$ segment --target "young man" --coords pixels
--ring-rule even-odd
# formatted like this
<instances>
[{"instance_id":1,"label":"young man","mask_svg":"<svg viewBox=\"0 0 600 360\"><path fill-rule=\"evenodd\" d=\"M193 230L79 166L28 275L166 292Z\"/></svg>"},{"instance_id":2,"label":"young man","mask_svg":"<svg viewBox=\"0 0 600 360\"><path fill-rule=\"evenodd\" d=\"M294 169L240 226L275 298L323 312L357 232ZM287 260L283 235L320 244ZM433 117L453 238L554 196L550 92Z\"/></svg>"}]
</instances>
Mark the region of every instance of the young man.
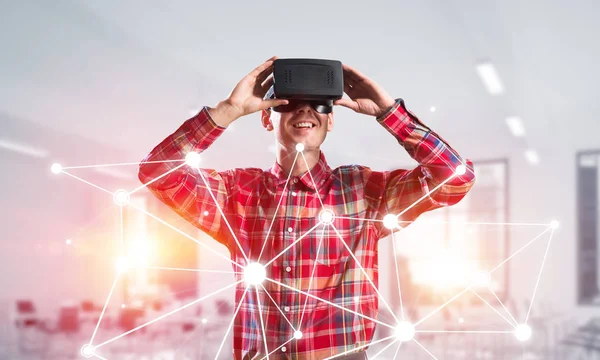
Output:
<instances>
[{"instance_id":1,"label":"young man","mask_svg":"<svg viewBox=\"0 0 600 360\"><path fill-rule=\"evenodd\" d=\"M375 171L360 165L342 166L331 170L319 148L334 125L333 113L320 113L307 102L264 98L273 83L272 73L274 56L256 68L239 82L228 98L211 107L206 106L153 149L140 165L139 178L162 201L183 217L229 249L237 281L235 301L237 312L233 325L233 358L238 359L263 359L268 354L271 359L322 359L338 355L340 359L364 359L376 325L395 328L399 318L386 306L385 315L396 320L390 324L377 320L379 303L377 242L391 233L382 220L387 214L397 215L403 227L413 221L423 212L455 204L465 196L474 183L473 163L462 158L440 137L407 111L401 99L395 100L373 81L344 63L344 91L350 97L333 102L371 117L388 131L420 165L411 170ZM277 142L276 162L269 170L250 168L219 171L194 167L167 161L184 159L188 153L205 151L234 120L262 110L262 125L268 131L273 131ZM259 280L243 282L246 269L251 269Z\"/></svg>"}]
</instances>

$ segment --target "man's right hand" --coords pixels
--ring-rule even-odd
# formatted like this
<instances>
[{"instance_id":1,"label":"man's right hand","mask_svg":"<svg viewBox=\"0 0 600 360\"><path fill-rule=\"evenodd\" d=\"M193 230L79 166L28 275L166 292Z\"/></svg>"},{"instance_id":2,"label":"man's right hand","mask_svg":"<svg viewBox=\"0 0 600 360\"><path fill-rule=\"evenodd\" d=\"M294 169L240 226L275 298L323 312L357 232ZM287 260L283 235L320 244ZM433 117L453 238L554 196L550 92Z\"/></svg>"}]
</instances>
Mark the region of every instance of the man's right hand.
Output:
<instances>
[{"instance_id":1,"label":"man's right hand","mask_svg":"<svg viewBox=\"0 0 600 360\"><path fill-rule=\"evenodd\" d=\"M264 99L265 95L274 82L273 77L269 77L273 70L273 62L277 57L273 56L244 77L235 87L227 99L219 102L215 108L210 108L209 111L214 121L219 125L225 127L240 117L272 107L288 104L288 100L282 99Z\"/></svg>"}]
</instances>

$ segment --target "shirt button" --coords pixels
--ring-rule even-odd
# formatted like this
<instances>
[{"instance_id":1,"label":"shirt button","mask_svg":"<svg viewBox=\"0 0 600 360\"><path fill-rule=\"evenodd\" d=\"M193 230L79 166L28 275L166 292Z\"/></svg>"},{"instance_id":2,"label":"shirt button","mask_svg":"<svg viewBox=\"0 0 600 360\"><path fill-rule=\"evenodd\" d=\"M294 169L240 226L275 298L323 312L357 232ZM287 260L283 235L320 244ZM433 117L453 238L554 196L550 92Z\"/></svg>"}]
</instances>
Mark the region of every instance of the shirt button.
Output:
<instances>
[{"instance_id":1,"label":"shirt button","mask_svg":"<svg viewBox=\"0 0 600 360\"><path fill-rule=\"evenodd\" d=\"M285 271L286 269L286 272L290 273L288 272L291 272L291 267L287 266L289 267L286 267Z\"/></svg>"},{"instance_id":2,"label":"shirt button","mask_svg":"<svg viewBox=\"0 0 600 360\"><path fill-rule=\"evenodd\" d=\"M293 228L292 227L288 227L287 231L290 233L293 232Z\"/></svg>"},{"instance_id":3,"label":"shirt button","mask_svg":"<svg viewBox=\"0 0 600 360\"><path fill-rule=\"evenodd\" d=\"M286 350L287 350L285 346L284 345L281 349L282 352L286 352Z\"/></svg>"},{"instance_id":4,"label":"shirt button","mask_svg":"<svg viewBox=\"0 0 600 360\"><path fill-rule=\"evenodd\" d=\"M298 194L295 192L296 191L292 192L292 196L296 196Z\"/></svg>"},{"instance_id":5,"label":"shirt button","mask_svg":"<svg viewBox=\"0 0 600 360\"><path fill-rule=\"evenodd\" d=\"M287 313L288 312L290 311L290 307L289 306L285 306L284 309Z\"/></svg>"},{"instance_id":6,"label":"shirt button","mask_svg":"<svg viewBox=\"0 0 600 360\"><path fill-rule=\"evenodd\" d=\"M298 179L296 178L294 178L293 182L295 185L298 181Z\"/></svg>"}]
</instances>

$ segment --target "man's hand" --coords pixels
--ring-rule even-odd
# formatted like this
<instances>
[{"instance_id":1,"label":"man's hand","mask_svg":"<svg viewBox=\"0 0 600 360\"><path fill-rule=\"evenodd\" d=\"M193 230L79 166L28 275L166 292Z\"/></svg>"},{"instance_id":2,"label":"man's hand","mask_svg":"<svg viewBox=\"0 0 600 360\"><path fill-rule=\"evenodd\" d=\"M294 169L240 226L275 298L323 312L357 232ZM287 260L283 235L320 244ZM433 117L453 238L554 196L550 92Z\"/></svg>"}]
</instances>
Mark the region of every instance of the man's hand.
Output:
<instances>
[{"instance_id":1,"label":"man's hand","mask_svg":"<svg viewBox=\"0 0 600 360\"><path fill-rule=\"evenodd\" d=\"M211 109L211 116L219 125L226 126L233 121L240 117L268 108L287 104L289 100L281 99L263 99L268 90L274 83L273 76L269 77L273 70L273 61L278 58L273 56L244 77L235 87L227 99L222 101L214 109Z\"/></svg>"},{"instance_id":2,"label":"man's hand","mask_svg":"<svg viewBox=\"0 0 600 360\"><path fill-rule=\"evenodd\" d=\"M355 69L345 64L342 64L344 77L344 91L351 99L340 99L334 101L334 105L340 105L351 109L358 113L379 117L383 115L393 107L395 101L385 90L372 80Z\"/></svg>"}]
</instances>

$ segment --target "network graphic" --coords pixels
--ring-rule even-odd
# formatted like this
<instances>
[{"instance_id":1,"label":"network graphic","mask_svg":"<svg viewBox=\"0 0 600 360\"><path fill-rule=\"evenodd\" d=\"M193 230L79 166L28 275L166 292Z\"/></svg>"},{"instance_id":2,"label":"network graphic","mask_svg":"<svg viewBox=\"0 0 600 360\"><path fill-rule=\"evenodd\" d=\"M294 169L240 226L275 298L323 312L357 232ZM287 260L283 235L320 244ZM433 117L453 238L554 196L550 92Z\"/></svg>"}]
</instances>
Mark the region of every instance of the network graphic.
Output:
<instances>
[{"instance_id":1,"label":"network graphic","mask_svg":"<svg viewBox=\"0 0 600 360\"><path fill-rule=\"evenodd\" d=\"M143 189L153 182L185 166L195 170L200 169L201 157L198 152L189 152L184 159L167 161L181 163L158 177L132 190L119 189L113 192L73 174L70 170L75 169L114 166L135 165L139 162L64 167L57 163L51 165L51 172L57 175L64 174L93 187L110 195L120 211L120 235L122 244L124 235L123 224L123 207L130 207L161 223L219 257L231 263L236 271L231 274L242 274L242 280L237 280L212 293L204 295L193 301L101 343L94 342L98 331L118 280L133 266L124 254L116 262L117 273L111 287L105 303L89 342L82 344L81 355L85 358L108 359L102 355L102 348L132 333L212 297L217 294L244 283L245 289L214 358L217 359L222 351L235 319L249 292L256 291L258 303L249 306L258 306L260 321L259 335L266 340L265 324L258 292L263 291L270 296L263 284L268 281L303 295L308 298L325 303L346 312L365 318L391 330L392 335L373 341L367 344L327 358L332 359L375 345L382 348L369 359L375 359L388 349L395 346L394 359L398 354L403 343L414 343L433 359L439 359L418 340L420 334L435 333L457 333L513 335L516 341L527 342L532 336L532 329L528 323L554 232L560 224L555 220L547 224L524 224L544 226L544 230L534 238L491 269L480 269L471 274L469 285L441 305L415 322L407 321L403 302L401 278L398 269L397 257L393 256L395 262L396 276L401 313L397 316L371 279L334 224L334 219L345 215L335 213L323 205L318 218L318 224L305 232L279 254L267 261L250 261L244 252L232 229L218 204L206 178L200 170L198 172L234 238L246 261L246 266L236 262L196 238L175 227L131 201L131 195ZM302 241L307 235L316 230L318 226L330 227L335 233L378 296L382 303L392 315L394 322L390 323L372 318L354 310L318 297L308 292L291 287L267 276L267 268L278 258ZM527 313L522 322L517 321L505 305L490 286L493 273L548 232L550 233ZM507 329L446 331L442 330L421 330L421 325L464 294L470 292L475 294L501 318L508 324ZM396 232L403 230L401 218L402 215L456 176L462 175L471 170L462 164L453 169L452 175L398 214L387 214L381 220L367 219L358 220L382 222L385 228L391 230L393 250L396 255ZM277 348L269 349L265 340L264 345L265 355L263 359L268 359L278 351L284 351L289 343L302 339L303 333L300 325L296 327L288 320L284 311L273 301L282 316L289 324L292 336ZM485 287L493 294L505 313L498 310L474 291L475 287ZM300 158L308 165L304 152L304 145L300 143L296 145L296 155L293 164ZM314 267L308 286L310 290L314 274ZM268 241L263 241L263 251ZM311 174L312 183L317 187ZM290 181L291 173L285 185ZM282 204L279 198L278 207Z\"/></svg>"}]
</instances>

